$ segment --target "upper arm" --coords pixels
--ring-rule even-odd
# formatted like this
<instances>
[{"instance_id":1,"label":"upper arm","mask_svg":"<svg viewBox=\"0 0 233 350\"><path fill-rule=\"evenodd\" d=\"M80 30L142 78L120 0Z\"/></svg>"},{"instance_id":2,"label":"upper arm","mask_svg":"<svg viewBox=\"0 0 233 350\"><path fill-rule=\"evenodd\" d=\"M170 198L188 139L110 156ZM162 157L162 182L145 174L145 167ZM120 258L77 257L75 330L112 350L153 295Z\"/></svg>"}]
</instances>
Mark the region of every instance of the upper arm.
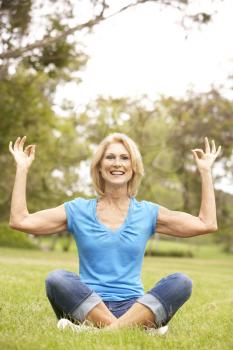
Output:
<instances>
[{"instance_id":1,"label":"upper arm","mask_svg":"<svg viewBox=\"0 0 233 350\"><path fill-rule=\"evenodd\" d=\"M184 212L176 211L172 211L160 206L158 214L156 232L174 236L185 237L189 237L199 235L210 232L209 228L202 222L200 218L189 214Z\"/></svg>"},{"instance_id":2,"label":"upper arm","mask_svg":"<svg viewBox=\"0 0 233 350\"><path fill-rule=\"evenodd\" d=\"M28 214L17 226L11 225L14 228L27 233L36 234L49 234L61 232L67 229L67 222L65 208L63 204L54 208L43 210L37 212L32 214Z\"/></svg>"}]
</instances>

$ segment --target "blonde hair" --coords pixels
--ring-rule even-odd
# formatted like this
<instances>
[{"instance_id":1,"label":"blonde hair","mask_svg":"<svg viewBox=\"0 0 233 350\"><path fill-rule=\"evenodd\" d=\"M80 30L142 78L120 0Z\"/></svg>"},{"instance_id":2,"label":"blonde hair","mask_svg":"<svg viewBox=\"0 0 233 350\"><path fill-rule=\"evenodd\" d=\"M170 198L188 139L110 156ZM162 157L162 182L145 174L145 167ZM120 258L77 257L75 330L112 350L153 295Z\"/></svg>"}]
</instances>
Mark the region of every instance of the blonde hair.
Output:
<instances>
[{"instance_id":1,"label":"blonde hair","mask_svg":"<svg viewBox=\"0 0 233 350\"><path fill-rule=\"evenodd\" d=\"M133 174L131 178L128 183L128 196L134 196L136 195L142 178L144 174L144 169L141 155L139 150L135 142L131 138L126 135L122 133L113 133L104 138L99 145L92 159L91 166L91 176L94 187L98 195L103 196L104 194L104 180L101 175L99 169L100 169L101 161L107 148L111 143L118 142L122 143L130 154L132 166Z\"/></svg>"}]
</instances>

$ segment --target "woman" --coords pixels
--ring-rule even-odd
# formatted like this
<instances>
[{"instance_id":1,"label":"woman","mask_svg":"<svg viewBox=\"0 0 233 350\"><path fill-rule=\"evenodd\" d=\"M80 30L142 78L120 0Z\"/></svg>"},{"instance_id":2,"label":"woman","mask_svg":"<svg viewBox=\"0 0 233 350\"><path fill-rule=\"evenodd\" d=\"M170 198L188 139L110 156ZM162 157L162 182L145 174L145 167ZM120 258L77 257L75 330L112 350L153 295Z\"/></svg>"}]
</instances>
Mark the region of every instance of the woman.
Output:
<instances>
[{"instance_id":1,"label":"woman","mask_svg":"<svg viewBox=\"0 0 233 350\"><path fill-rule=\"evenodd\" d=\"M100 144L93 158L91 166L91 175L98 197L90 200L78 198L54 208L30 214L27 209L26 196L26 186L27 174L35 156L35 145L29 145L24 149L26 137L18 138L13 147L11 141L9 148L16 162L16 174L11 205L10 226L15 229L34 234L46 235L68 230L73 236L79 249L79 275L63 270L57 270L50 273L46 280L46 289L48 298L60 322L59 327L70 326L78 330L82 329L69 321L60 320L65 317L75 322L82 323L86 320L94 326L112 329L135 325L140 325L148 329L161 328L161 332L165 332L170 319L191 295L192 283L188 277L180 273L173 274L162 279L145 294L140 279L141 267L147 240L156 232L179 237L190 237L216 231L217 227L215 200L211 171L212 166L222 147L216 151L215 142L210 146L207 138L205 138L205 152L201 149L192 150L202 181L202 197L199 217L182 212L172 211L148 201L137 201L135 197L143 172L142 159L136 144L124 134L116 133L108 136Z\"/></svg>"}]
</instances>

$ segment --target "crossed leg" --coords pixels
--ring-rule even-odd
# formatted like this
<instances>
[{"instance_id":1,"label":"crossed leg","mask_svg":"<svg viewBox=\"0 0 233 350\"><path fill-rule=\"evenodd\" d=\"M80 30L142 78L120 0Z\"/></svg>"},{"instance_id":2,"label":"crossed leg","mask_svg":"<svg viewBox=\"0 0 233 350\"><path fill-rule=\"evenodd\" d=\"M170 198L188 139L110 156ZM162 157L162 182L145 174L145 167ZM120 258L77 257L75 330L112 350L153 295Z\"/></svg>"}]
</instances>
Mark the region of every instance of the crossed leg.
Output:
<instances>
[{"instance_id":1,"label":"crossed leg","mask_svg":"<svg viewBox=\"0 0 233 350\"><path fill-rule=\"evenodd\" d=\"M184 303L190 297L192 288L192 282L188 277L180 273L176 273L166 277L161 280L147 293L138 299L125 314L118 318L115 317L97 294L91 291L89 287L82 283L76 274L62 270L58 270L49 274L46 280L46 289L49 300L56 314L58 319L63 318L64 314L69 316L73 319L82 322L86 319L94 325L98 327L104 327L107 329L115 329L137 325L149 327L160 327L166 324L176 312ZM77 303L77 296L80 295L78 307L74 307ZM164 301L162 305L160 300Z\"/></svg>"}]
</instances>

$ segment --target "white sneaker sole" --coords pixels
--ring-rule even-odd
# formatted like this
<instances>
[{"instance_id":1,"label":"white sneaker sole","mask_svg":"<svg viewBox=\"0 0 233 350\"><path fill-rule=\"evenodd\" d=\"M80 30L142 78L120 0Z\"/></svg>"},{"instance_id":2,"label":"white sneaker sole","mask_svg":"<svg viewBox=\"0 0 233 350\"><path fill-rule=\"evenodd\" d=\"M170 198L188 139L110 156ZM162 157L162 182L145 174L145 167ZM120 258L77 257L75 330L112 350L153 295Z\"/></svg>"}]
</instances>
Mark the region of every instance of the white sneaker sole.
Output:
<instances>
[{"instance_id":1,"label":"white sneaker sole","mask_svg":"<svg viewBox=\"0 0 233 350\"><path fill-rule=\"evenodd\" d=\"M167 325L156 329L154 328L150 328L145 331L150 335L156 336L157 335L165 335L168 331L168 327Z\"/></svg>"},{"instance_id":2,"label":"white sneaker sole","mask_svg":"<svg viewBox=\"0 0 233 350\"><path fill-rule=\"evenodd\" d=\"M73 323L67 319L60 319L57 324L57 328L63 330L67 328L72 330L74 332L92 332L97 330L97 328L89 326L83 325L77 325Z\"/></svg>"}]
</instances>

